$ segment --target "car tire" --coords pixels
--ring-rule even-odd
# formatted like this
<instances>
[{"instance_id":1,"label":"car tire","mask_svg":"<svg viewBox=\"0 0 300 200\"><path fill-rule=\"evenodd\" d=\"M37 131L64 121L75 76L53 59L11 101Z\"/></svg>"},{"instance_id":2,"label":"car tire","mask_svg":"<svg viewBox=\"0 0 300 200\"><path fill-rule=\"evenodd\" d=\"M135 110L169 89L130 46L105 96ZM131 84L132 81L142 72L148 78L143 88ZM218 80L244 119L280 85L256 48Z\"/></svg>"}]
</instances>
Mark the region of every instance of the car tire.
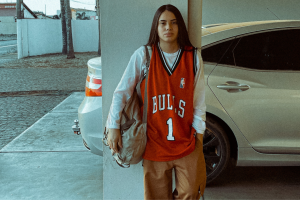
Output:
<instances>
[{"instance_id":1,"label":"car tire","mask_svg":"<svg viewBox=\"0 0 300 200\"><path fill-rule=\"evenodd\" d=\"M230 144L227 136L223 128L211 117L207 116L206 123L206 129L203 138L203 151L205 159L206 165L207 184L212 182L214 180L224 172L229 162L230 158Z\"/></svg>"}]
</instances>

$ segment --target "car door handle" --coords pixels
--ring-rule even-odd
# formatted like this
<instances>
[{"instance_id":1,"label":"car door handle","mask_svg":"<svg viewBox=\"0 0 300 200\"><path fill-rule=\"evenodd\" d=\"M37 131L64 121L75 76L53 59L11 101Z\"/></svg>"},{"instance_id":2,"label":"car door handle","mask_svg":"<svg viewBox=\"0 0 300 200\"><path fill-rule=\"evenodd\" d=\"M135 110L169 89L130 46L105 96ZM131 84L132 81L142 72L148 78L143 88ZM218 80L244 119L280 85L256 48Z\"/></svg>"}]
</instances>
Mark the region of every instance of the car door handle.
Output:
<instances>
[{"instance_id":1,"label":"car door handle","mask_svg":"<svg viewBox=\"0 0 300 200\"><path fill-rule=\"evenodd\" d=\"M249 89L250 87L249 85L243 84L238 83L233 81L229 81L224 84L219 85L216 87L220 89L227 90L229 92L233 92L231 93L245 91Z\"/></svg>"}]
</instances>

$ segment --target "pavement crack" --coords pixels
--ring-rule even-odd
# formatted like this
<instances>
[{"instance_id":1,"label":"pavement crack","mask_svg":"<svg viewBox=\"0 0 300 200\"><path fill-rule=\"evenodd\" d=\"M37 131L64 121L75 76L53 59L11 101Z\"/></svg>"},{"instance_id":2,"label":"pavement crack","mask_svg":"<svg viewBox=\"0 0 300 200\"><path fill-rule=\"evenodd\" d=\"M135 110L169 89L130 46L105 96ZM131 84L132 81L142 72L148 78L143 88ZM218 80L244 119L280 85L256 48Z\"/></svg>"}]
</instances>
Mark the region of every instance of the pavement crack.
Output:
<instances>
[{"instance_id":1,"label":"pavement crack","mask_svg":"<svg viewBox=\"0 0 300 200\"><path fill-rule=\"evenodd\" d=\"M82 92L82 90L35 90L31 91L22 91L4 92L0 92L0 98L7 97L14 97L31 96L51 96L64 95L68 95L74 92Z\"/></svg>"}]
</instances>

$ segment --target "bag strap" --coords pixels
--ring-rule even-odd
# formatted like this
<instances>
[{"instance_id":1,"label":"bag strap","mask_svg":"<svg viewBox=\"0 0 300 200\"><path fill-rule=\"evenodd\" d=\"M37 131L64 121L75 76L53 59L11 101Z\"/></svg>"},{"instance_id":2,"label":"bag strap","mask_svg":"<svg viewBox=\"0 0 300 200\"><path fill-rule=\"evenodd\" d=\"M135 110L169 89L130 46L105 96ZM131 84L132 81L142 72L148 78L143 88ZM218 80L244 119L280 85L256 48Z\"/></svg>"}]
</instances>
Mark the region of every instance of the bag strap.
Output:
<instances>
[{"instance_id":1,"label":"bag strap","mask_svg":"<svg viewBox=\"0 0 300 200\"><path fill-rule=\"evenodd\" d=\"M147 91L148 75L149 69L150 59L149 52L147 47L145 44L146 56L146 73L145 71L146 75L145 88L144 98L144 102L143 115L143 123L147 123L147 104L148 106L147 101Z\"/></svg>"},{"instance_id":2,"label":"bag strap","mask_svg":"<svg viewBox=\"0 0 300 200\"><path fill-rule=\"evenodd\" d=\"M192 50L194 50L193 59L193 66L194 76L196 76L197 70L196 62L197 60L197 47L193 47L195 48Z\"/></svg>"},{"instance_id":3,"label":"bag strap","mask_svg":"<svg viewBox=\"0 0 300 200\"><path fill-rule=\"evenodd\" d=\"M147 92L148 74L150 62L150 56L149 51L147 46L145 45L146 61L146 67L143 74L142 73L142 77L138 83L136 87L136 90L138 95L140 106L142 106L143 104L142 98L141 89L140 85L141 83L144 79L146 76L145 86L144 101L144 106L145 104L143 111L143 123L146 123L147 121Z\"/></svg>"}]
</instances>

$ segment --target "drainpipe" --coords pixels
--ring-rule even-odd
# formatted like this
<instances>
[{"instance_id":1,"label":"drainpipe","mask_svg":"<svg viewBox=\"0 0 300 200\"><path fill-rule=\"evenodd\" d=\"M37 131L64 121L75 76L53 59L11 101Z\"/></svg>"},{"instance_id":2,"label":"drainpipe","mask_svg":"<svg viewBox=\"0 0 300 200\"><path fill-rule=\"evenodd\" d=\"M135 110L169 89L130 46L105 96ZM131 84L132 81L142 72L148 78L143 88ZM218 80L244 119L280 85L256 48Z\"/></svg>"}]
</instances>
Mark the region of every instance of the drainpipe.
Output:
<instances>
[{"instance_id":1,"label":"drainpipe","mask_svg":"<svg viewBox=\"0 0 300 200\"><path fill-rule=\"evenodd\" d=\"M201 46L201 35L202 29L201 31L202 23L202 4L203 0L188 0L188 32L190 40L193 46L200 48Z\"/></svg>"}]
</instances>

